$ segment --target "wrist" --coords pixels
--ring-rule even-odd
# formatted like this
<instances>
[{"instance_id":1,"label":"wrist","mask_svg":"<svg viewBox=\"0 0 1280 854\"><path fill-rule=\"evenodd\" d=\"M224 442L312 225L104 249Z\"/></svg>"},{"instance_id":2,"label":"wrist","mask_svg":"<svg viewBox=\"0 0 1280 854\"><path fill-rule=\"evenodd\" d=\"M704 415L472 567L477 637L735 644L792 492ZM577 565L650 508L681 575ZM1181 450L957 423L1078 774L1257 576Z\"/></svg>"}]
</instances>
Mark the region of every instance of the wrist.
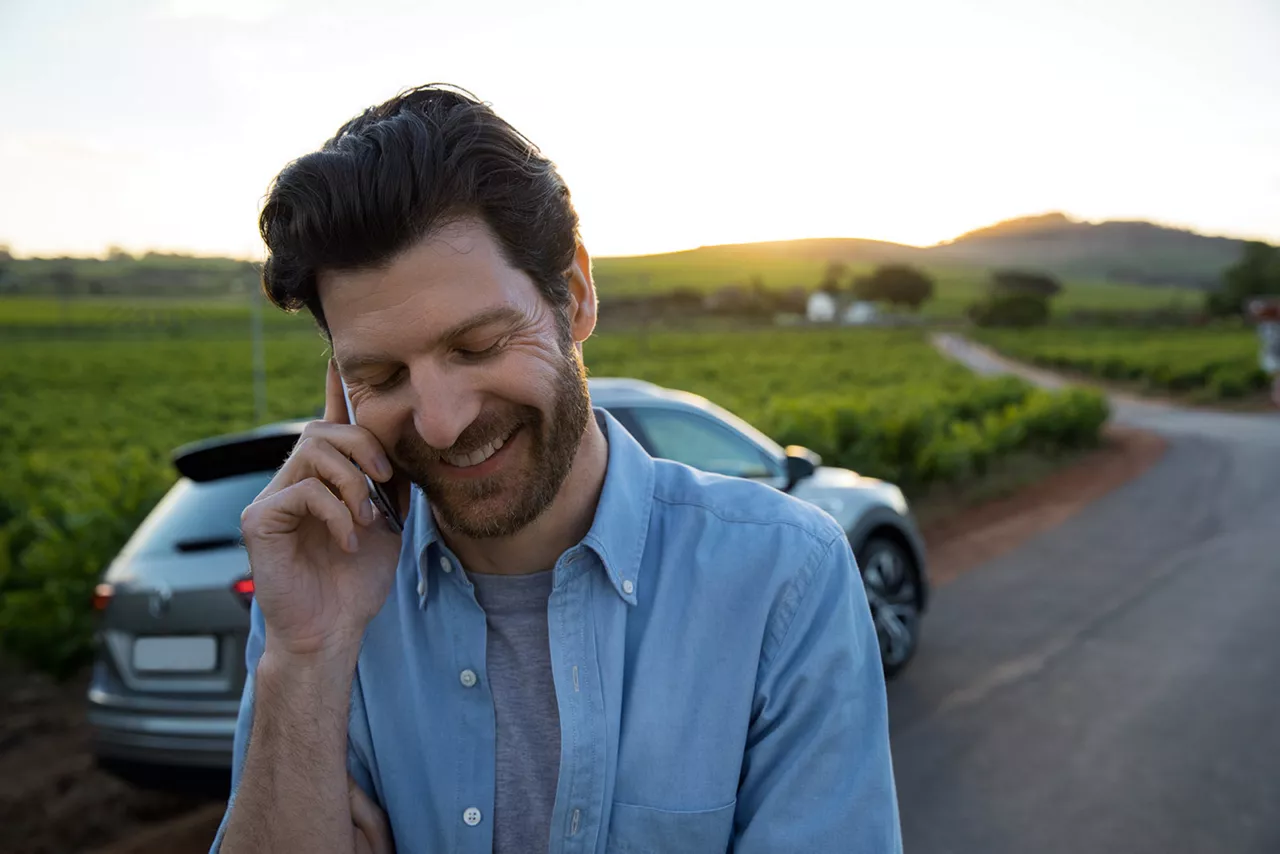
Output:
<instances>
[{"instance_id":1,"label":"wrist","mask_svg":"<svg viewBox=\"0 0 1280 854\"><path fill-rule=\"evenodd\" d=\"M313 700L331 697L345 707L348 701L350 688L358 660L360 647L358 643L328 646L314 651L302 652L292 651L279 644L273 644L268 634L262 657L259 661L256 679L260 686L264 683L287 694L303 691Z\"/></svg>"}]
</instances>

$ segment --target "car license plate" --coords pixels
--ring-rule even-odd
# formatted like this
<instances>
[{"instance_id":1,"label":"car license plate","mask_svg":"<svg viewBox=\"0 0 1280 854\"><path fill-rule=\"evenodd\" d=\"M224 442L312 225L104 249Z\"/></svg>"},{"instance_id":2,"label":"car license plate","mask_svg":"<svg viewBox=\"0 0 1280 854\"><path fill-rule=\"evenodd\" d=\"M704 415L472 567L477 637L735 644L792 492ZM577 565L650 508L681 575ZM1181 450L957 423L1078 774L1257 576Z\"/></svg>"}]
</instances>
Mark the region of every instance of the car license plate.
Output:
<instances>
[{"instance_id":1,"label":"car license plate","mask_svg":"<svg viewBox=\"0 0 1280 854\"><path fill-rule=\"evenodd\" d=\"M211 636L172 636L168 637L148 637L135 639L133 661L134 670L141 673L160 672L208 672L215 669L217 661L216 639Z\"/></svg>"}]
</instances>

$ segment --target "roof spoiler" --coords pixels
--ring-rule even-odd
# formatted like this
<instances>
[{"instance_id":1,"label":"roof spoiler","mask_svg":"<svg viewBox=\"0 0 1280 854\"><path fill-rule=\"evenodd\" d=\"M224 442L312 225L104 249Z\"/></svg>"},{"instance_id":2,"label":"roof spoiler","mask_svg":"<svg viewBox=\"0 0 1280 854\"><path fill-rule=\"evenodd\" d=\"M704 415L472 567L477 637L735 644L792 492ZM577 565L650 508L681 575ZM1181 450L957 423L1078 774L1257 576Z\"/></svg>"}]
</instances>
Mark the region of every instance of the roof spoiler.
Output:
<instances>
[{"instance_id":1,"label":"roof spoiler","mask_svg":"<svg viewBox=\"0 0 1280 854\"><path fill-rule=\"evenodd\" d=\"M172 461L181 475L194 481L205 482L238 475L275 470L283 464L297 441L306 422L289 422L282 424L275 424L242 433L213 438L184 445L173 452Z\"/></svg>"}]
</instances>

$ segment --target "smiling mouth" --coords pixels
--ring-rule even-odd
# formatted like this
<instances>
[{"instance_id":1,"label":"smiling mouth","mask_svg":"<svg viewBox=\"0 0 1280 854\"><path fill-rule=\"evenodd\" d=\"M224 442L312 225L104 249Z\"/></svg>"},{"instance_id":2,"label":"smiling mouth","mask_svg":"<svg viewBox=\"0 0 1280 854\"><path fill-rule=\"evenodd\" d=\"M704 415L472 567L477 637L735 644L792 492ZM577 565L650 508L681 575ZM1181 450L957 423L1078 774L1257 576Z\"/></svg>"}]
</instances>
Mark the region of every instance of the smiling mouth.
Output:
<instances>
[{"instance_id":1,"label":"smiling mouth","mask_svg":"<svg viewBox=\"0 0 1280 854\"><path fill-rule=\"evenodd\" d=\"M514 427L484 446L467 454L459 455L442 454L442 460L449 465L458 468L469 468L479 465L489 459L501 449L516 431Z\"/></svg>"}]
</instances>

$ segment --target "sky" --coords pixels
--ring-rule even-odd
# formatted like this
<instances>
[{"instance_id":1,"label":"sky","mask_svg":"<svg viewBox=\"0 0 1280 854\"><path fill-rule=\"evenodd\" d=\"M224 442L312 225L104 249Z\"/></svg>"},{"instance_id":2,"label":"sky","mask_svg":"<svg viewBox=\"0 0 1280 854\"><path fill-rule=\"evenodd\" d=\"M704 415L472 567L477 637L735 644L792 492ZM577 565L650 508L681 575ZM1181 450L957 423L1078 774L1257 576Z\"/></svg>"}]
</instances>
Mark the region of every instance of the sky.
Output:
<instances>
[{"instance_id":1,"label":"sky","mask_svg":"<svg viewBox=\"0 0 1280 854\"><path fill-rule=\"evenodd\" d=\"M726 2L448 2L384 0L0 0L0 241L19 255L100 254L109 246L262 258L255 220L270 180L286 162L318 147L347 118L409 86L442 80L464 86L489 103L555 161L573 193L587 247L595 255L640 254L716 244L807 237L860 237L926 245L1007 217L1059 210L1087 220L1146 219L1199 231L1280 241L1280 4L1272 0L975 0Z\"/></svg>"}]
</instances>

